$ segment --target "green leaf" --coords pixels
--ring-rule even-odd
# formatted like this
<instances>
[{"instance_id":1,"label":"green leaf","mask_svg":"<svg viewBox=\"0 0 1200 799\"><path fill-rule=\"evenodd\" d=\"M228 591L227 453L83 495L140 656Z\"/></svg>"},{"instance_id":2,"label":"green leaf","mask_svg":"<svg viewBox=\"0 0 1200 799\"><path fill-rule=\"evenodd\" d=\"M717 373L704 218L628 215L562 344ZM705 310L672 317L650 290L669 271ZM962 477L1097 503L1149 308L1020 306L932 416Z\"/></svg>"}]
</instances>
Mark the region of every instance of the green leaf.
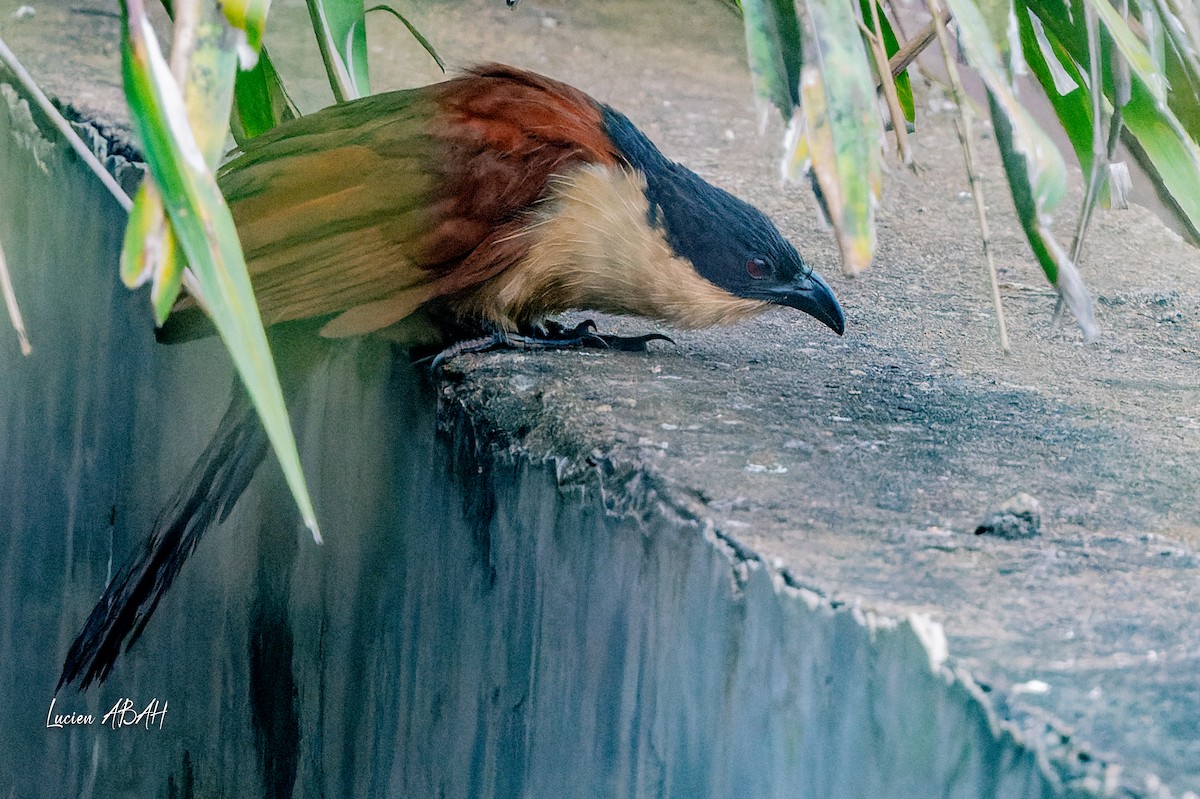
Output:
<instances>
[{"instance_id":1,"label":"green leaf","mask_svg":"<svg viewBox=\"0 0 1200 799\"><path fill-rule=\"evenodd\" d=\"M443 73L446 71L446 63L433 46L408 19L390 5L378 5L367 9L366 13L377 11L383 11L388 12L397 18L407 29L425 51L432 57Z\"/></svg>"},{"instance_id":2,"label":"green leaf","mask_svg":"<svg viewBox=\"0 0 1200 799\"><path fill-rule=\"evenodd\" d=\"M1136 76L1143 81L1156 101L1166 103L1166 81L1161 71L1157 69L1155 62L1146 46L1140 41L1117 11L1108 0L1084 0L1096 13L1103 27L1115 43ZM1085 58L1079 63L1087 63Z\"/></svg>"},{"instance_id":3,"label":"green leaf","mask_svg":"<svg viewBox=\"0 0 1200 799\"><path fill-rule=\"evenodd\" d=\"M1141 81L1134 80L1130 100L1124 109L1124 121L1140 147L1139 160L1169 192L1183 221L1188 225L1194 237L1200 238L1200 148L1169 109L1159 104Z\"/></svg>"},{"instance_id":4,"label":"green leaf","mask_svg":"<svg viewBox=\"0 0 1200 799\"><path fill-rule=\"evenodd\" d=\"M1086 80L1075 63L1054 35L1043 27L1040 21L1021 8L1017 13L1020 30L1020 38L1026 62L1050 101L1085 174L1089 173L1093 156L1093 143L1092 106Z\"/></svg>"},{"instance_id":5,"label":"green leaf","mask_svg":"<svg viewBox=\"0 0 1200 799\"><path fill-rule=\"evenodd\" d=\"M360 0L307 0L312 24L334 96L338 103L370 94L364 12L364 3Z\"/></svg>"},{"instance_id":6,"label":"green leaf","mask_svg":"<svg viewBox=\"0 0 1200 799\"><path fill-rule=\"evenodd\" d=\"M1018 218L1034 253L1048 278L1056 287L1075 317L1086 339L1090 340L1100 333L1092 311L1091 299L1076 268L1067 252L1057 241L1049 229L1049 217L1044 213L1045 198L1038 194L1038 183L1028 172L1031 160L1023 149L1018 126L1033 121L1017 118L1017 124L1009 124L1013 119L1012 110L1001 106L998 97L989 90L988 97L997 142L1001 154Z\"/></svg>"},{"instance_id":7,"label":"green leaf","mask_svg":"<svg viewBox=\"0 0 1200 799\"><path fill-rule=\"evenodd\" d=\"M1027 176L1041 212L1048 212L1058 205L1065 191L1065 164L1053 143L1018 101L1012 88L1012 73L1009 68L1011 56L1007 38L1008 24L994 20L988 24L972 0L946 0L958 24L959 40L969 64L977 71L993 97L992 104L1003 112L1007 125L1012 126L1014 150L1026 161L1023 171Z\"/></svg>"},{"instance_id":8,"label":"green leaf","mask_svg":"<svg viewBox=\"0 0 1200 799\"><path fill-rule=\"evenodd\" d=\"M189 289L204 306L232 356L237 369L261 417L306 524L319 541L319 533L280 388L232 218L189 123L182 93L172 77L140 0L126 0L122 47L124 83L134 128L142 143L147 164L195 278ZM228 118L228 106L220 118Z\"/></svg>"},{"instance_id":9,"label":"green leaf","mask_svg":"<svg viewBox=\"0 0 1200 799\"><path fill-rule=\"evenodd\" d=\"M1158 0L1158 7L1165 20L1164 25L1168 39L1166 74L1169 88L1168 101L1173 111L1188 131L1200 131L1200 45L1200 14L1190 0L1172 0L1168 6L1167 0ZM1146 0L1138 5L1144 5L1154 0Z\"/></svg>"},{"instance_id":10,"label":"green leaf","mask_svg":"<svg viewBox=\"0 0 1200 799\"><path fill-rule=\"evenodd\" d=\"M236 142L240 145L272 129L283 122L294 118L298 115L285 90L267 50L263 48L253 69L239 71L235 82L234 109L230 123L231 131Z\"/></svg>"},{"instance_id":11,"label":"green leaf","mask_svg":"<svg viewBox=\"0 0 1200 799\"><path fill-rule=\"evenodd\" d=\"M794 3L790 0L746 0L743 4L743 22L751 71L757 97L777 107L785 119L790 119L793 110L799 103L799 82L803 59L802 41Z\"/></svg>"},{"instance_id":12,"label":"green leaf","mask_svg":"<svg viewBox=\"0 0 1200 799\"><path fill-rule=\"evenodd\" d=\"M226 19L233 28L243 31L246 36L246 45L252 54L257 55L260 50L268 12L271 0L221 0L220 7ZM243 65L248 66L255 62L243 58Z\"/></svg>"},{"instance_id":13,"label":"green leaf","mask_svg":"<svg viewBox=\"0 0 1200 799\"><path fill-rule=\"evenodd\" d=\"M1054 144L1016 97L1012 84L1015 60L1021 55L1011 52L1008 33L1017 22L997 11L1003 4L993 4L987 20L972 0L945 0L958 24L959 40L968 62L980 75L988 91L989 107L1010 190L1029 243L1049 280L1056 286L1088 339L1098 332L1093 316L1090 299L1074 265L1050 232L1050 213L1061 201L1065 193L1065 163Z\"/></svg>"},{"instance_id":14,"label":"green leaf","mask_svg":"<svg viewBox=\"0 0 1200 799\"><path fill-rule=\"evenodd\" d=\"M905 70L895 77L894 81L900 106L908 122L915 122L915 105L909 75ZM878 15L885 51L889 59L897 53L900 48L898 40L881 4L876 1L876 11ZM860 5L864 19L868 27L871 27L872 15L870 4L871 0L860 0Z\"/></svg>"},{"instance_id":15,"label":"green leaf","mask_svg":"<svg viewBox=\"0 0 1200 799\"><path fill-rule=\"evenodd\" d=\"M122 280L128 288L135 288L152 279L151 299L157 325L163 325L181 290L184 258L166 214L161 195L152 181L146 180L139 188L131 209L126 228L120 267Z\"/></svg>"},{"instance_id":16,"label":"green leaf","mask_svg":"<svg viewBox=\"0 0 1200 799\"><path fill-rule=\"evenodd\" d=\"M1172 2L1172 22L1166 26L1174 45L1167 53L1168 75L1173 77L1172 88L1163 104L1151 84L1147 84L1135 70L1130 89L1132 99L1123 109L1123 119L1132 137L1131 150L1168 196L1169 206L1194 237L1200 238L1200 200L1196 196L1198 184L1197 145L1189 131L1200 130L1200 101L1196 89L1200 82L1191 80L1189 64L1195 62L1198 42L1188 32L1200 37L1200 17L1188 4ZM1030 8L1078 64L1086 64L1088 59L1083 14L1064 15L1055 0L1025 0ZM1112 96L1112 86L1106 85L1105 91L1111 103L1119 99ZM1098 15L1106 28L1111 15L1102 12ZM1186 18L1188 23L1175 24ZM1129 29L1122 19L1119 24ZM1145 60L1150 62L1147 50Z\"/></svg>"},{"instance_id":17,"label":"green leaf","mask_svg":"<svg viewBox=\"0 0 1200 799\"><path fill-rule=\"evenodd\" d=\"M810 0L805 5L812 41L807 49L810 56L801 73L801 100L803 123L784 158L785 172L794 178L803 167L802 156L807 152L839 245L844 271L853 275L870 265L875 249L874 209L882 186L881 144L882 130L876 103L876 86L853 7L842 0Z\"/></svg>"}]
</instances>

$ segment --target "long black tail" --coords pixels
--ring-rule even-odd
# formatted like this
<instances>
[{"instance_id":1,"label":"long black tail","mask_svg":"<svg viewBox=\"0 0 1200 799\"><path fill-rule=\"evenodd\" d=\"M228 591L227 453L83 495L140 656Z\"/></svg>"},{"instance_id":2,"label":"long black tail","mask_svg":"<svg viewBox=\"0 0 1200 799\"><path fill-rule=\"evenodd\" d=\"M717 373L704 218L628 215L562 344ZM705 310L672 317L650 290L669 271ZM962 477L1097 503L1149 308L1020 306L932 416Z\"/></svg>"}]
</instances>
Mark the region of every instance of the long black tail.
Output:
<instances>
[{"instance_id":1,"label":"long black tail","mask_svg":"<svg viewBox=\"0 0 1200 799\"><path fill-rule=\"evenodd\" d=\"M79 681L81 690L94 681L102 682L111 670L123 646L126 651L139 639L156 606L207 529L216 521L224 521L250 481L269 448L266 433L242 386L235 381L231 403L212 439L173 498L158 517L151 536L112 580L67 654L58 687Z\"/></svg>"}]
</instances>

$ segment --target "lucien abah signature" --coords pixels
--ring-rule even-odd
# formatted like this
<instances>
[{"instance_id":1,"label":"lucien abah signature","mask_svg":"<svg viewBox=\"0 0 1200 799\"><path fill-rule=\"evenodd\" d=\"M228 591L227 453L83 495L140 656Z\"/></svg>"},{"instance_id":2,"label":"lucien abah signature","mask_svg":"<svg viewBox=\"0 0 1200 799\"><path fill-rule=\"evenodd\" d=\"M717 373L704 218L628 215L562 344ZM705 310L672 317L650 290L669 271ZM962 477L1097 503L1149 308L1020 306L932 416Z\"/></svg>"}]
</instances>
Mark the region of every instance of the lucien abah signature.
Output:
<instances>
[{"instance_id":1,"label":"lucien abah signature","mask_svg":"<svg viewBox=\"0 0 1200 799\"><path fill-rule=\"evenodd\" d=\"M147 729L157 728L162 730L169 703L155 698L142 708L136 705L132 699L123 696L100 718L100 724L115 729L143 726ZM72 726L92 726L96 721L94 714L66 713L54 713L57 696L51 700L46 719L46 729L60 729Z\"/></svg>"}]
</instances>

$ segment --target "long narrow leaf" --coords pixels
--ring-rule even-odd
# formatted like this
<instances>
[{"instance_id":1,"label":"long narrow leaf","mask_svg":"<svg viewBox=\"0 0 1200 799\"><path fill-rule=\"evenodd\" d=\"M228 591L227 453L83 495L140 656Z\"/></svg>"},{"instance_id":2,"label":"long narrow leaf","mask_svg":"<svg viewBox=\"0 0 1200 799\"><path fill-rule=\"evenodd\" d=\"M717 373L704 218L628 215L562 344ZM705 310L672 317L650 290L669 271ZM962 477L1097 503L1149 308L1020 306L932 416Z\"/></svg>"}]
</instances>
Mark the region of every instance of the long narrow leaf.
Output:
<instances>
[{"instance_id":1,"label":"long narrow leaf","mask_svg":"<svg viewBox=\"0 0 1200 799\"><path fill-rule=\"evenodd\" d=\"M1084 0L1096 13L1107 33L1111 36L1132 70L1145 84L1157 102L1166 102L1166 83L1150 52L1132 31L1129 26L1108 0Z\"/></svg>"},{"instance_id":2,"label":"long narrow leaf","mask_svg":"<svg viewBox=\"0 0 1200 799\"><path fill-rule=\"evenodd\" d=\"M746 0L743 4L743 20L750 66L756 93L759 99L773 104L786 119L790 118L793 110L799 103L799 85L803 56L801 35L794 2L790 0Z\"/></svg>"},{"instance_id":3,"label":"long narrow leaf","mask_svg":"<svg viewBox=\"0 0 1200 799\"><path fill-rule=\"evenodd\" d=\"M1047 217L1043 212L1043 204L1034 187L1036 183L1026 171L1030 161L1018 143L1016 126L1011 125L1009 111L1000 106L995 95L989 91L988 96L996 139L1001 153L1018 218L1034 253L1051 282L1058 288L1060 295L1071 310L1088 341L1098 335L1099 329L1094 320L1091 299L1075 266L1066 250L1060 245L1050 231Z\"/></svg>"},{"instance_id":4,"label":"long narrow leaf","mask_svg":"<svg viewBox=\"0 0 1200 799\"><path fill-rule=\"evenodd\" d=\"M240 70L237 75L234 96L234 108L230 123L231 131L236 142L241 145L298 115L286 92L267 50L263 48L254 67L249 70Z\"/></svg>"},{"instance_id":5,"label":"long narrow leaf","mask_svg":"<svg viewBox=\"0 0 1200 799\"><path fill-rule=\"evenodd\" d=\"M145 147L145 155L151 176L160 190L173 227L195 276L196 290L232 356L237 369L260 414L306 524L319 540L319 533L279 385L232 218L189 125L184 100L161 53L141 0L127 0L122 52L125 85L134 127Z\"/></svg>"},{"instance_id":6,"label":"long narrow leaf","mask_svg":"<svg viewBox=\"0 0 1200 799\"><path fill-rule=\"evenodd\" d=\"M880 143L882 128L876 106L875 85L853 7L842 0L810 0L805 6L812 40L801 76L801 95L804 121L802 146L811 154L813 170L838 242L844 271L855 275L870 264L875 250L874 210L881 190L882 172ZM784 165L796 178L797 152L795 148L785 154Z\"/></svg>"},{"instance_id":7,"label":"long narrow leaf","mask_svg":"<svg viewBox=\"0 0 1200 799\"><path fill-rule=\"evenodd\" d=\"M1016 12L1020 28L1020 38L1026 63L1049 99L1085 174L1089 172L1092 158L1092 112L1085 81L1074 62L1051 32L1045 30L1040 21L1022 9Z\"/></svg>"},{"instance_id":8,"label":"long narrow leaf","mask_svg":"<svg viewBox=\"0 0 1200 799\"><path fill-rule=\"evenodd\" d=\"M342 102L369 94L370 89L368 70L364 3L360 0L307 0L312 24L336 102Z\"/></svg>"},{"instance_id":9,"label":"long narrow leaf","mask_svg":"<svg viewBox=\"0 0 1200 799\"><path fill-rule=\"evenodd\" d=\"M237 30L226 23L228 16L244 24L263 24L240 0L231 0L223 5L199 0L171 0L166 5L175 25L171 56L171 72L177 82L183 86L183 98L192 131L207 163L213 167L223 151L226 136L225 111L229 106L232 88L229 78L236 70L235 46L246 47ZM128 227L122 259L122 277L131 288L151 279L151 301L158 325L164 322L180 293L185 259L169 221L157 186L150 180L140 188L131 213L131 222L142 231L141 237L131 236Z\"/></svg>"},{"instance_id":10,"label":"long narrow leaf","mask_svg":"<svg viewBox=\"0 0 1200 799\"><path fill-rule=\"evenodd\" d=\"M1098 332L1092 313L1091 302L1074 266L1066 252L1054 239L1050 230L1050 213L1061 201L1065 192L1065 164L1056 147L1030 114L1017 100L1012 86L1014 63L1021 56L1010 51L1009 31L1017 27L1010 6L1004 4L991 8L992 16L986 19L972 0L945 0L958 24L960 43L970 65L976 69L988 90L989 106L1011 193L1031 247L1048 279L1056 286L1077 320L1086 337L1091 338Z\"/></svg>"},{"instance_id":11,"label":"long narrow leaf","mask_svg":"<svg viewBox=\"0 0 1200 799\"><path fill-rule=\"evenodd\" d=\"M1135 137L1139 147L1134 150L1140 161L1170 194L1180 218L1189 228L1194 238L1200 238L1200 148L1171 112L1159 104L1142 83L1135 80L1132 85L1131 98L1124 110L1124 118L1130 132Z\"/></svg>"}]
</instances>

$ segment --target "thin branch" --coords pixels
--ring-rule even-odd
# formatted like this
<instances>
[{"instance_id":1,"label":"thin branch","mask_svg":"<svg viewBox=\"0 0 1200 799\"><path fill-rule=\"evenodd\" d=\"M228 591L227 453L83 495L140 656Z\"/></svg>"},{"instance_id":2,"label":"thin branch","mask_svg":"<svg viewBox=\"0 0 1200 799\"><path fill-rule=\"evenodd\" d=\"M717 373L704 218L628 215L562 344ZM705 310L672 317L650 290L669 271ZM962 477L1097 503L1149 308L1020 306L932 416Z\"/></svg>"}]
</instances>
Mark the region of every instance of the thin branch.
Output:
<instances>
[{"instance_id":1,"label":"thin branch","mask_svg":"<svg viewBox=\"0 0 1200 799\"><path fill-rule=\"evenodd\" d=\"M944 30L951 18L951 12L947 9L943 9L937 12L931 12L933 17L929 24L892 56L889 63L893 79L897 77L907 69L911 64L929 45L938 35L938 27Z\"/></svg>"},{"instance_id":2,"label":"thin branch","mask_svg":"<svg viewBox=\"0 0 1200 799\"><path fill-rule=\"evenodd\" d=\"M981 178L977 169L972 141L970 101L963 87L955 61L954 52L946 27L949 15L941 13L939 0L927 0L929 10L933 18L934 34L939 43L952 89L960 114L957 130L962 148L967 173L979 220L982 246L990 282L991 294L996 318L1001 349L1007 354L1010 348L992 249Z\"/></svg>"},{"instance_id":3,"label":"thin branch","mask_svg":"<svg viewBox=\"0 0 1200 799\"><path fill-rule=\"evenodd\" d=\"M27 357L32 353L32 347L28 337L16 298L15 292L2 248L0 248L0 290L3 294L9 317L12 325L17 335L23 355Z\"/></svg>"},{"instance_id":4,"label":"thin branch","mask_svg":"<svg viewBox=\"0 0 1200 799\"><path fill-rule=\"evenodd\" d=\"M880 31L880 22L876 3L871 0L871 5L874 29L869 28L862 20L858 20L858 24L869 45L880 82L879 86L883 93L888 107L896 142L897 152L903 165L913 167L913 159L907 136L907 121L900 104L893 78L887 77L888 69L888 62Z\"/></svg>"},{"instance_id":5,"label":"thin branch","mask_svg":"<svg viewBox=\"0 0 1200 799\"><path fill-rule=\"evenodd\" d=\"M1107 164L1102 115L1103 86L1101 72L1101 60L1098 25L1095 13L1090 5L1084 4L1089 60L1089 75L1092 104L1092 160L1085 195L1078 219L1071 251L1071 261L1078 264L1086 234L1096 202L1104 170Z\"/></svg>"}]
</instances>

